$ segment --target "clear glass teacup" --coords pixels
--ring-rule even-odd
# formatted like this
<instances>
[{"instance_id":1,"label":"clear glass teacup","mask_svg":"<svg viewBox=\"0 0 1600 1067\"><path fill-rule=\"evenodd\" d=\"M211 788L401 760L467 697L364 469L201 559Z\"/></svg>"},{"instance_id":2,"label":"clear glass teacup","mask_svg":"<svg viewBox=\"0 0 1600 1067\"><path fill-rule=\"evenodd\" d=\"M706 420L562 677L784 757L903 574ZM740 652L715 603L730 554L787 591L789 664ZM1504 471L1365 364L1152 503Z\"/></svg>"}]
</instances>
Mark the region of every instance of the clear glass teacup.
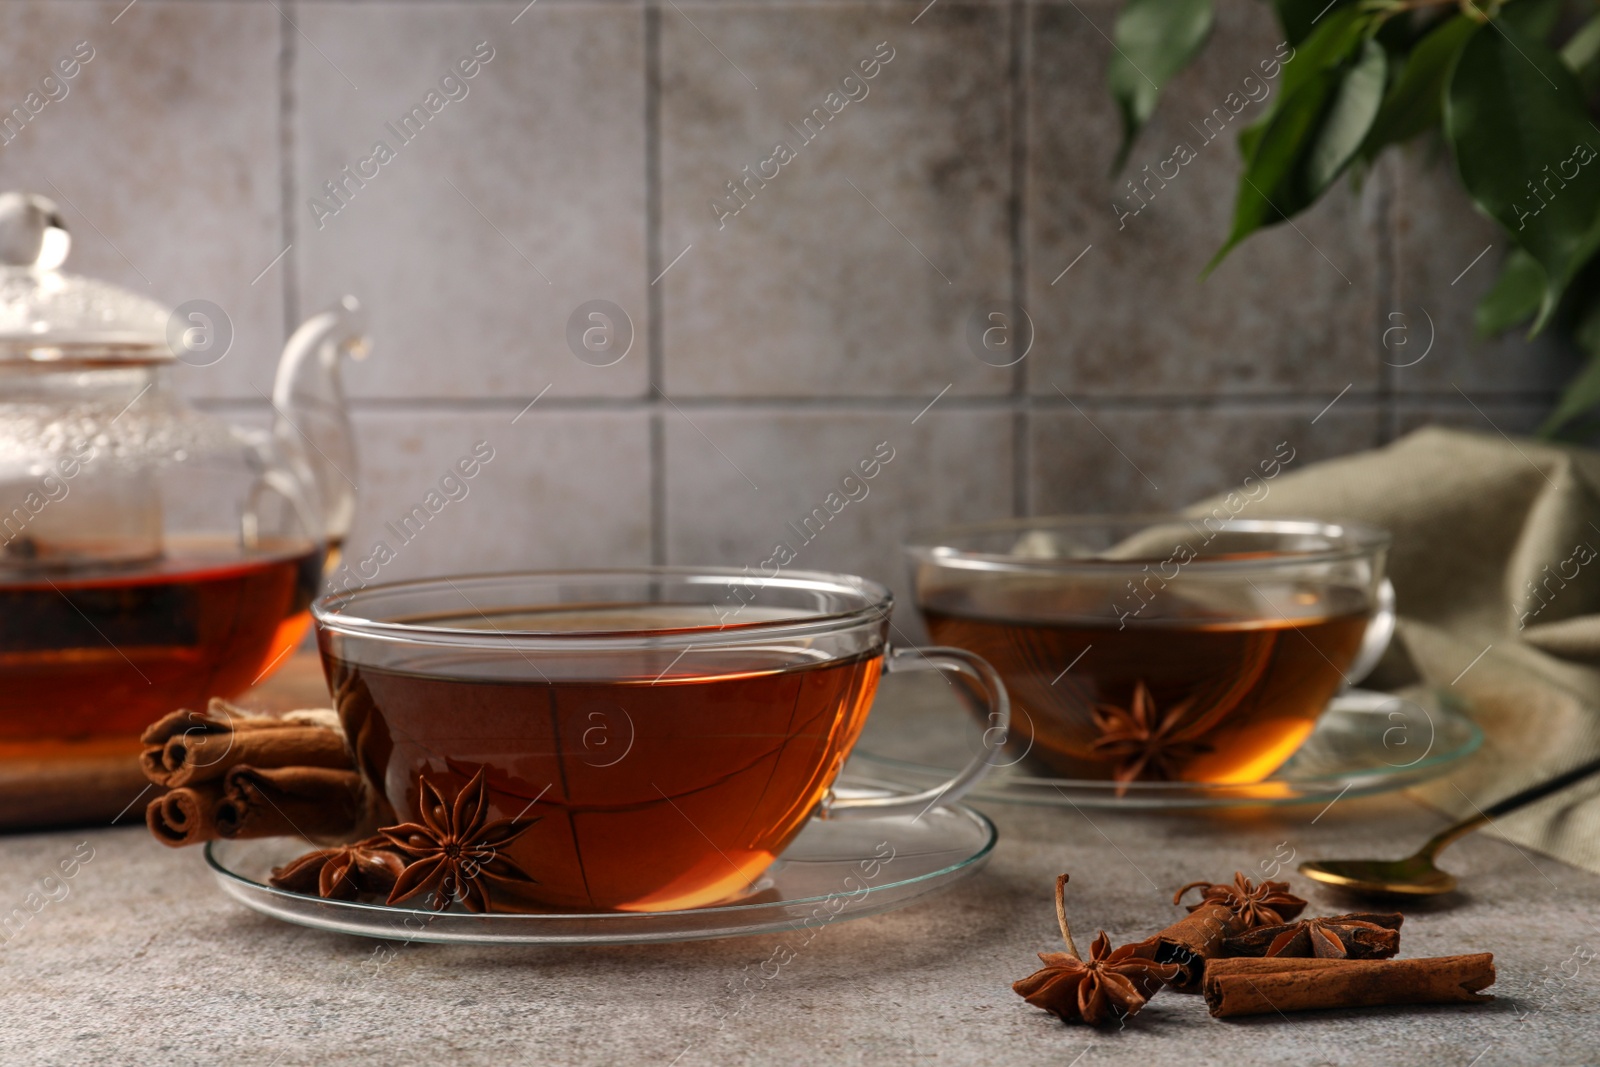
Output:
<instances>
[{"instance_id":1,"label":"clear glass teacup","mask_svg":"<svg viewBox=\"0 0 1600 1067\"><path fill-rule=\"evenodd\" d=\"M1009 723L1008 698L996 672L977 655L958 649L889 649L886 639L892 600L883 585L851 576L791 571L766 579L730 569L637 568L628 570L491 574L380 585L324 597L312 606L324 667L360 769L396 821L447 823L475 849L449 889L491 909L672 910L723 901L743 894L812 818L918 816L936 803L955 801L982 776ZM937 789L899 796L835 797L831 788L864 723L882 673L925 669L952 672L985 711L987 743L955 777ZM472 801L480 774L486 786L484 810Z\"/></svg>"},{"instance_id":2,"label":"clear glass teacup","mask_svg":"<svg viewBox=\"0 0 1600 1067\"><path fill-rule=\"evenodd\" d=\"M1247 783L1263 780L1287 760L1309 735L1331 697L1374 667L1394 631L1393 592L1383 575L1389 538L1382 530L1351 523L1168 516L1089 516L1016 520L938 530L908 543L917 604L935 641L976 652L999 670L1018 711L1007 747L1042 770L1073 779Z\"/></svg>"}]
</instances>

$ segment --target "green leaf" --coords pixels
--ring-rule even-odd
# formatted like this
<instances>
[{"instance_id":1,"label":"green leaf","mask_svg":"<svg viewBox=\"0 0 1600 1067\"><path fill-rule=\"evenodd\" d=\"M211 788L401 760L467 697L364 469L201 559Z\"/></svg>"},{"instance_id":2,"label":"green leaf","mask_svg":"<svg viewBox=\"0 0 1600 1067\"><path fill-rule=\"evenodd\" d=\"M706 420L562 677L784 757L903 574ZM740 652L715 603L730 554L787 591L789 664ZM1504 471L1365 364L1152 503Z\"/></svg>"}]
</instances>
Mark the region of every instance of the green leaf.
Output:
<instances>
[{"instance_id":1,"label":"green leaf","mask_svg":"<svg viewBox=\"0 0 1600 1067\"><path fill-rule=\"evenodd\" d=\"M1479 208L1506 228L1512 238L1542 265L1546 284L1534 331L1543 328L1571 279L1600 243L1600 160L1596 160L1600 134L1590 122L1576 77L1549 48L1522 35L1514 26L1496 23L1482 25L1469 37L1451 75L1446 95L1445 127L1463 182Z\"/></svg>"},{"instance_id":2,"label":"green leaf","mask_svg":"<svg viewBox=\"0 0 1600 1067\"><path fill-rule=\"evenodd\" d=\"M1546 286L1544 271L1537 260L1524 250L1516 248L1507 256L1495 285L1481 298L1475 310L1475 325L1479 336L1486 337L1500 333L1533 317L1540 308Z\"/></svg>"},{"instance_id":3,"label":"green leaf","mask_svg":"<svg viewBox=\"0 0 1600 1067\"><path fill-rule=\"evenodd\" d=\"M1579 316L1573 337L1589 355L1589 361L1579 375L1566 386L1556 408L1537 431L1540 437L1553 437L1563 427L1579 416L1592 411L1596 406L1600 406L1600 300L1596 300Z\"/></svg>"},{"instance_id":4,"label":"green leaf","mask_svg":"<svg viewBox=\"0 0 1600 1067\"><path fill-rule=\"evenodd\" d=\"M1359 59L1344 75L1304 161L1304 184L1309 196L1308 205L1329 187L1354 157L1365 139L1380 109L1386 83L1387 55L1381 46L1369 39L1363 43Z\"/></svg>"},{"instance_id":5,"label":"green leaf","mask_svg":"<svg viewBox=\"0 0 1600 1067\"><path fill-rule=\"evenodd\" d=\"M1597 15L1578 29L1562 48L1560 54L1567 66L1574 71L1586 96L1591 95L1600 84L1600 15Z\"/></svg>"},{"instance_id":6,"label":"green leaf","mask_svg":"<svg viewBox=\"0 0 1600 1067\"><path fill-rule=\"evenodd\" d=\"M1258 139L1240 182L1230 238L1205 269L1208 273L1239 243L1256 230L1293 216L1312 204L1353 160L1380 108L1386 79L1387 54L1375 41L1367 40L1361 46L1357 62L1345 69L1323 70L1286 97Z\"/></svg>"},{"instance_id":7,"label":"green leaf","mask_svg":"<svg viewBox=\"0 0 1600 1067\"><path fill-rule=\"evenodd\" d=\"M1346 1L1344 0L1273 0L1272 4L1289 44L1297 46L1313 32L1315 25L1328 9Z\"/></svg>"},{"instance_id":8,"label":"green leaf","mask_svg":"<svg viewBox=\"0 0 1600 1067\"><path fill-rule=\"evenodd\" d=\"M1339 80L1333 72L1323 71L1283 101L1261 134L1244 171L1236 197L1232 229L1226 242L1202 272L1208 275L1233 248L1252 233L1296 213L1311 200L1299 184L1300 166Z\"/></svg>"},{"instance_id":9,"label":"green leaf","mask_svg":"<svg viewBox=\"0 0 1600 1067\"><path fill-rule=\"evenodd\" d=\"M1499 24L1512 26L1525 38L1542 41L1551 35L1559 21L1564 0L1517 0L1500 9L1497 17Z\"/></svg>"},{"instance_id":10,"label":"green leaf","mask_svg":"<svg viewBox=\"0 0 1600 1067\"><path fill-rule=\"evenodd\" d=\"M1596 15L1583 25L1567 42L1560 51L1561 58L1573 72L1581 72L1600 56L1600 15Z\"/></svg>"},{"instance_id":11,"label":"green leaf","mask_svg":"<svg viewBox=\"0 0 1600 1067\"><path fill-rule=\"evenodd\" d=\"M1370 20L1352 7L1330 13L1321 20L1313 33L1300 45L1295 48L1290 58L1284 62L1276 92L1260 119L1239 133L1240 155L1247 161L1253 156L1259 139L1279 109L1304 86L1325 72L1349 60L1359 47Z\"/></svg>"},{"instance_id":12,"label":"green leaf","mask_svg":"<svg viewBox=\"0 0 1600 1067\"><path fill-rule=\"evenodd\" d=\"M1161 87L1192 61L1202 47L1213 25L1212 0L1128 0L1117 18L1113 32L1115 49L1109 65L1108 84L1122 116L1123 136L1113 169L1120 171L1139 131L1154 111Z\"/></svg>"},{"instance_id":13,"label":"green leaf","mask_svg":"<svg viewBox=\"0 0 1600 1067\"><path fill-rule=\"evenodd\" d=\"M1590 304L1578 318L1573 330L1573 338L1583 350L1593 356L1600 356L1600 299L1592 300Z\"/></svg>"},{"instance_id":14,"label":"green leaf","mask_svg":"<svg viewBox=\"0 0 1600 1067\"><path fill-rule=\"evenodd\" d=\"M1449 73L1466 41L1479 23L1458 14L1446 20L1417 43L1406 60L1399 76L1390 87L1362 149L1362 155L1370 161L1385 146L1407 140L1436 125L1442 117L1442 98Z\"/></svg>"}]
</instances>

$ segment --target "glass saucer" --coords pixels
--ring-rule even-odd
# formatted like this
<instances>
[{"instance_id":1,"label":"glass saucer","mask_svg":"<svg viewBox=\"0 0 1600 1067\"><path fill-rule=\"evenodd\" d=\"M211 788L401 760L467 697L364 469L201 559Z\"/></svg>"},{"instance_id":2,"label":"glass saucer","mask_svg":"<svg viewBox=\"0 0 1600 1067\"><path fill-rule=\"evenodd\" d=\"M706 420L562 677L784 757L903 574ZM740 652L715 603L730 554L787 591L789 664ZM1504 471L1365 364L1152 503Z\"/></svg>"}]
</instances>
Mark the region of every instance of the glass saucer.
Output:
<instances>
[{"instance_id":1,"label":"glass saucer","mask_svg":"<svg viewBox=\"0 0 1600 1067\"><path fill-rule=\"evenodd\" d=\"M1477 750L1484 737L1457 697L1440 690L1403 696L1354 688L1332 699L1312 734L1290 760L1267 780L1248 784L1192 782L1132 782L1119 789L1116 782L1036 776L1010 752L998 753L996 767L967 795L968 799L1032 804L1136 810L1160 810L1326 803L1337 797L1373 794L1406 788L1439 775ZM981 743L980 727L941 708L927 709L928 690L915 694L903 689L891 700L881 696L853 757L854 767L918 790L945 780Z\"/></svg>"},{"instance_id":2,"label":"glass saucer","mask_svg":"<svg viewBox=\"0 0 1600 1067\"><path fill-rule=\"evenodd\" d=\"M250 908L284 921L334 932L403 941L463 943L620 944L698 940L815 928L896 909L977 871L989 857L998 835L989 818L962 805L936 807L919 816L811 822L754 886L732 901L699 909L646 913L573 913L497 914L445 913L310 897L267 886L270 870L309 850L305 841L296 837L212 842L204 853L222 890ZM841 796L897 795L900 789L844 779L834 789Z\"/></svg>"}]
</instances>

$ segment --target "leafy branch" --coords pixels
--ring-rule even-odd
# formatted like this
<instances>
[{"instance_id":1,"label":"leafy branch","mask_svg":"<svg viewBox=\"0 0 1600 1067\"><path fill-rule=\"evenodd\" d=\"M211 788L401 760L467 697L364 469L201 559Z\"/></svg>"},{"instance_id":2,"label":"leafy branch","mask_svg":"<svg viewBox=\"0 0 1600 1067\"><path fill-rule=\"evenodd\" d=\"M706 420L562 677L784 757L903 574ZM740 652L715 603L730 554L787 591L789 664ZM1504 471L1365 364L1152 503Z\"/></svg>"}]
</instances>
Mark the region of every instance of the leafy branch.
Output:
<instances>
[{"instance_id":1,"label":"leafy branch","mask_svg":"<svg viewBox=\"0 0 1600 1067\"><path fill-rule=\"evenodd\" d=\"M1480 301L1474 323L1485 337L1527 324L1530 338L1549 327L1568 335L1590 357L1540 431L1550 437L1582 427L1600 404L1600 129L1591 118L1591 102L1600 91L1600 15L1591 3L1572 13L1558 0L1271 0L1291 54L1282 64L1280 82L1260 119L1241 131L1237 142L1244 161L1230 232L1206 270L1210 271L1248 236L1307 210L1343 174L1367 169L1385 148L1437 130L1449 146L1462 184L1479 209L1503 228L1513 245L1495 285ZM1116 21L1109 87L1122 115L1124 133L1115 164L1120 170L1165 85L1200 53L1214 23L1212 0L1128 0Z\"/></svg>"}]
</instances>

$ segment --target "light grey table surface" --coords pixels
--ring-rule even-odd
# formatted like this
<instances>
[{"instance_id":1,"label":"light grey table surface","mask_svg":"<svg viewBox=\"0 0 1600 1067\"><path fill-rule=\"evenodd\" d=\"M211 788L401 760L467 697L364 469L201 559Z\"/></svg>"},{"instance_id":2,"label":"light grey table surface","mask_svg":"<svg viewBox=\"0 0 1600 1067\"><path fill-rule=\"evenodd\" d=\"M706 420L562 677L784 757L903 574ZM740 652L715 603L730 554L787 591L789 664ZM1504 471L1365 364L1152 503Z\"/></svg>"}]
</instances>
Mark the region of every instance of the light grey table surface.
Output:
<instances>
[{"instance_id":1,"label":"light grey table surface","mask_svg":"<svg viewBox=\"0 0 1600 1067\"><path fill-rule=\"evenodd\" d=\"M1008 986L1035 968L1035 952L1059 946L1050 894L1056 873L1071 872L1070 909L1082 945L1102 926L1118 941L1137 939L1173 920L1171 889L1192 878L1222 878L1282 858L1399 852L1440 826L1442 819L1403 797L1342 800L1320 816L1316 807L1226 816L1150 816L984 805L1000 827L1001 844L979 874L901 911L827 926L769 981L760 974L786 935L643 947L564 948L407 945L375 956L377 942L298 928L255 914L221 894L197 849L170 851L138 828L43 833L0 838L0 915L22 904L35 882L86 842L94 856L77 870L64 898L47 904L0 947L0 1062L39 1064L476 1064L523 1063L669 1065L748 1063L1129 1064L1592 1064L1600 1062L1600 958L1600 877L1478 834L1447 853L1465 892L1410 912L1402 939L1407 956L1493 951L1499 968L1498 1000L1489 1005L1383 1009L1227 1022L1210 1019L1199 997L1162 993L1123 1032L1067 1027L1021 1001ZM1345 904L1290 876L1317 913L1347 910Z\"/></svg>"}]
</instances>

